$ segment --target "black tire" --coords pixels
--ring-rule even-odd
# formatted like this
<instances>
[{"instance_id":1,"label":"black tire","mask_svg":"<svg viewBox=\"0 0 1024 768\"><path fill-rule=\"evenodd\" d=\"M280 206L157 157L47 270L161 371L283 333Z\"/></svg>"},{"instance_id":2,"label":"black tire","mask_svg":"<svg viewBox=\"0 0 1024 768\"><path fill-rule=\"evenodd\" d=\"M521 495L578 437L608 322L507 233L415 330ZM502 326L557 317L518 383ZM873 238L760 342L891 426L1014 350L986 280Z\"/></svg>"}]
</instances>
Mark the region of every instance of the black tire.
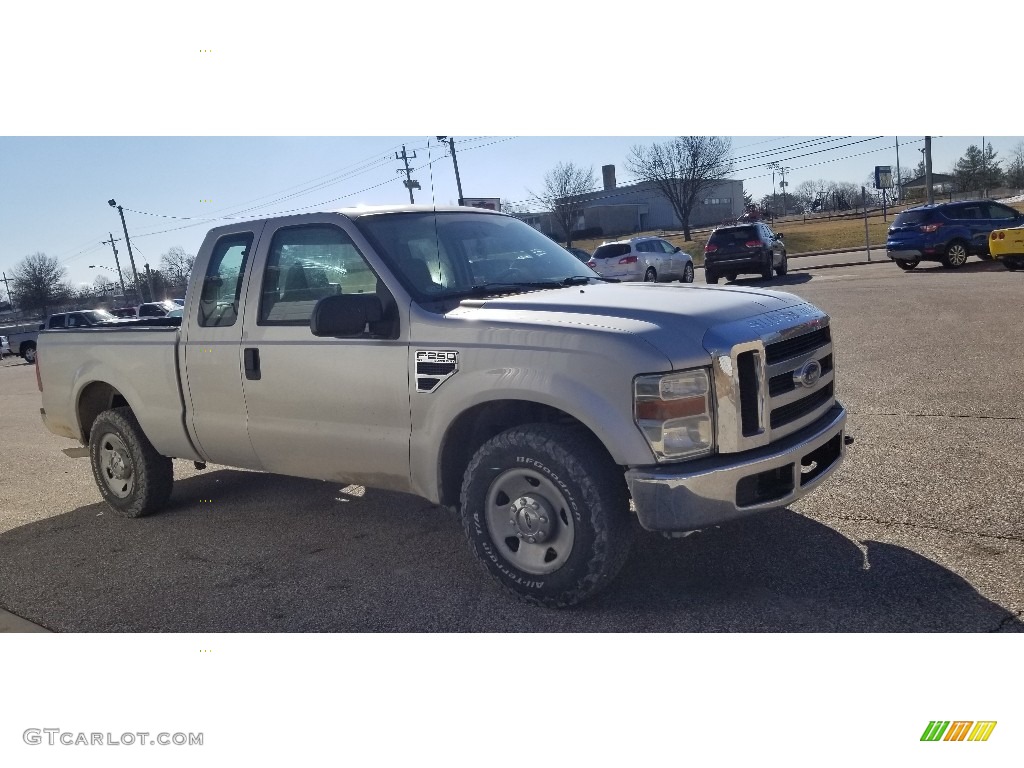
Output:
<instances>
[{"instance_id":1,"label":"black tire","mask_svg":"<svg viewBox=\"0 0 1024 768\"><path fill-rule=\"evenodd\" d=\"M683 278L681 278L681 282L686 283L692 283L694 280L694 268L692 263L688 263L684 268Z\"/></svg>"},{"instance_id":2,"label":"black tire","mask_svg":"<svg viewBox=\"0 0 1024 768\"><path fill-rule=\"evenodd\" d=\"M22 348L21 355L26 362L34 365L36 357L36 344L28 341Z\"/></svg>"},{"instance_id":3,"label":"black tire","mask_svg":"<svg viewBox=\"0 0 1024 768\"><path fill-rule=\"evenodd\" d=\"M956 269L961 267L966 263L968 256L967 246L963 241L957 240L953 240L947 247L942 259L943 266L949 269Z\"/></svg>"},{"instance_id":4,"label":"black tire","mask_svg":"<svg viewBox=\"0 0 1024 768\"><path fill-rule=\"evenodd\" d=\"M655 269L652 267L646 270L644 278L644 282L657 282L657 274Z\"/></svg>"},{"instance_id":5,"label":"black tire","mask_svg":"<svg viewBox=\"0 0 1024 768\"><path fill-rule=\"evenodd\" d=\"M979 258L984 261L992 261L993 257L991 253L986 251L986 252L978 254Z\"/></svg>"},{"instance_id":6,"label":"black tire","mask_svg":"<svg viewBox=\"0 0 1024 768\"><path fill-rule=\"evenodd\" d=\"M1008 271L1015 271L1024 267L1024 258L1019 259L1010 257L1003 257L1001 260Z\"/></svg>"},{"instance_id":7,"label":"black tire","mask_svg":"<svg viewBox=\"0 0 1024 768\"><path fill-rule=\"evenodd\" d=\"M728 273L726 276L726 280L731 283L736 281L737 277L738 277L737 273Z\"/></svg>"},{"instance_id":8,"label":"black tire","mask_svg":"<svg viewBox=\"0 0 1024 768\"><path fill-rule=\"evenodd\" d=\"M788 257L785 250L782 255L780 266L776 270L776 274L780 276L785 276L788 271Z\"/></svg>"},{"instance_id":9,"label":"black tire","mask_svg":"<svg viewBox=\"0 0 1024 768\"><path fill-rule=\"evenodd\" d=\"M912 270L917 267L921 260L895 260L896 265L904 271L908 271Z\"/></svg>"},{"instance_id":10,"label":"black tire","mask_svg":"<svg viewBox=\"0 0 1024 768\"><path fill-rule=\"evenodd\" d=\"M472 551L485 569L507 591L526 602L549 607L567 607L578 603L604 588L618 573L628 557L633 535L628 495L623 474L592 435L574 427L552 424L532 424L507 430L485 443L475 454L463 477L460 517Z\"/></svg>"},{"instance_id":11,"label":"black tire","mask_svg":"<svg viewBox=\"0 0 1024 768\"><path fill-rule=\"evenodd\" d=\"M705 268L705 279L707 284L718 284L719 280L719 275Z\"/></svg>"},{"instance_id":12,"label":"black tire","mask_svg":"<svg viewBox=\"0 0 1024 768\"><path fill-rule=\"evenodd\" d=\"M111 508L120 515L131 518L144 516L160 510L169 499L173 483L173 464L170 458L160 455L147 438L130 408L122 407L101 412L91 427L89 450L94 477L104 499Z\"/></svg>"}]
</instances>

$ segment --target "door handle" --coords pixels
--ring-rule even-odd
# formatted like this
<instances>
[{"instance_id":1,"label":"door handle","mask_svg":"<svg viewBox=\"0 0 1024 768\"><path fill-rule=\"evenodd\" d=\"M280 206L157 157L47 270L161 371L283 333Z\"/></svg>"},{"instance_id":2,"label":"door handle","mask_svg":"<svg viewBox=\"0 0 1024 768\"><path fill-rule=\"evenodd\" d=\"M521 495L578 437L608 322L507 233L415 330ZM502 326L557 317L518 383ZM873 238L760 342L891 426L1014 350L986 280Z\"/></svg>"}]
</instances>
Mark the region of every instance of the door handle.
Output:
<instances>
[{"instance_id":1,"label":"door handle","mask_svg":"<svg viewBox=\"0 0 1024 768\"><path fill-rule=\"evenodd\" d=\"M259 348L245 348L243 354L245 377L250 380L260 380L261 376L259 352Z\"/></svg>"}]
</instances>

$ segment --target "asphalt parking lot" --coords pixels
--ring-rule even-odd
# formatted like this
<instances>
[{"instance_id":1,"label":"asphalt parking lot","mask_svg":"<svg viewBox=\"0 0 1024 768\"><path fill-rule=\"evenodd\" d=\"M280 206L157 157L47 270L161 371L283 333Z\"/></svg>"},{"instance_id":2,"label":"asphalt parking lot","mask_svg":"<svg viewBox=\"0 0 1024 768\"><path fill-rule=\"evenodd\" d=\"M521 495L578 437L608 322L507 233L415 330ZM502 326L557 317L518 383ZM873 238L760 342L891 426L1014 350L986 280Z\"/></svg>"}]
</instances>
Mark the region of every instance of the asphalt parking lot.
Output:
<instances>
[{"instance_id":1,"label":"asphalt parking lot","mask_svg":"<svg viewBox=\"0 0 1024 768\"><path fill-rule=\"evenodd\" d=\"M791 507L676 540L641 532L626 569L607 591L577 609L557 611L525 606L504 595L471 557L456 516L411 496L215 467L199 472L186 462L175 462L177 480L169 510L149 518L126 521L102 505L86 459L68 459L60 451L75 444L47 433L38 417L39 400L33 368L14 357L0 363L0 458L0 607L54 631L341 631L870 631L1022 632L1024 623L1024 476L1019 469L1024 436L1024 370L1019 319L1024 276L975 259L956 272L928 264L906 274L875 254L876 263L814 268L860 257L792 260L790 274L770 283L814 302L832 316L839 396L851 412L847 431L856 438L843 466L825 487ZM752 277L739 284L765 285Z\"/></svg>"}]
</instances>

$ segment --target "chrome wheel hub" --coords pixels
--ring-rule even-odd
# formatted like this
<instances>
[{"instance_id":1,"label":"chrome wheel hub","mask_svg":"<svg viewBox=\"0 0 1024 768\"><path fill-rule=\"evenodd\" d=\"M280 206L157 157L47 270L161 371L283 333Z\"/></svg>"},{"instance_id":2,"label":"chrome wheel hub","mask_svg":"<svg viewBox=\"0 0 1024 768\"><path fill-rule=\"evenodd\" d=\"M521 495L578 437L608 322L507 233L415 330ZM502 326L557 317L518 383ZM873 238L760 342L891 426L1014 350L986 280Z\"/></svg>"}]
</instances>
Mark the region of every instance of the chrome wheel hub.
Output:
<instances>
[{"instance_id":1,"label":"chrome wheel hub","mask_svg":"<svg viewBox=\"0 0 1024 768\"><path fill-rule=\"evenodd\" d=\"M524 495L515 500L509 509L510 513L509 523L515 531L517 537L524 540L528 543L541 543L548 539L554 527L553 514L548 504L543 498L530 495Z\"/></svg>"}]
</instances>

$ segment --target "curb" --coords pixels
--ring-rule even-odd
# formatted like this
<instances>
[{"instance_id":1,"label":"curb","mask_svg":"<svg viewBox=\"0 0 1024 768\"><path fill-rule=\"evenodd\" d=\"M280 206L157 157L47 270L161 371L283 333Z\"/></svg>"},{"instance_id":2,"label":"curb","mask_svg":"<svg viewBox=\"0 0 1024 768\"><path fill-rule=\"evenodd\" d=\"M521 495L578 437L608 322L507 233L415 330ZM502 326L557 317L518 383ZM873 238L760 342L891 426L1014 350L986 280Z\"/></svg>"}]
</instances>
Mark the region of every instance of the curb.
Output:
<instances>
[{"instance_id":1,"label":"curb","mask_svg":"<svg viewBox=\"0 0 1024 768\"><path fill-rule=\"evenodd\" d=\"M36 624L4 610L0 608L0 634L9 633L51 633L51 630Z\"/></svg>"}]
</instances>

